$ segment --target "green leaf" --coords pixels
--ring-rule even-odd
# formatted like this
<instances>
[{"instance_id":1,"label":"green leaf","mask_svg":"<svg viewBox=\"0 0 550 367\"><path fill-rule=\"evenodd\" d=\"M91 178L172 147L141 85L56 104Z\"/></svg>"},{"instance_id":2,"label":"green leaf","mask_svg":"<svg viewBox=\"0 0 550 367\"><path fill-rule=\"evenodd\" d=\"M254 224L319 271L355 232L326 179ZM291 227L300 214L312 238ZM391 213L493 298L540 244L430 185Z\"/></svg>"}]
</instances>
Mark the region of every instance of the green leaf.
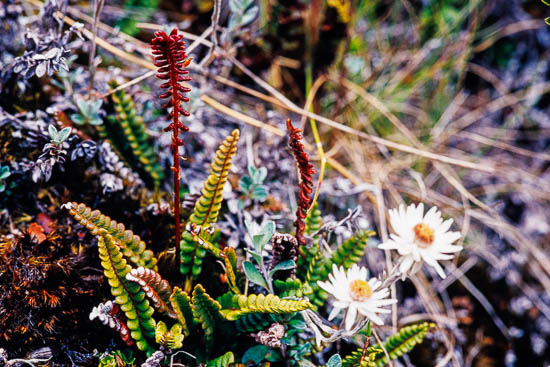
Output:
<instances>
[{"instance_id":1,"label":"green leaf","mask_svg":"<svg viewBox=\"0 0 550 367\"><path fill-rule=\"evenodd\" d=\"M256 170L255 166L251 165L248 166L248 171L250 178L254 178L257 170Z\"/></svg>"},{"instance_id":2,"label":"green leaf","mask_svg":"<svg viewBox=\"0 0 550 367\"><path fill-rule=\"evenodd\" d=\"M65 141L69 136L71 132L71 127L65 127L57 134L57 138L56 141L60 143Z\"/></svg>"},{"instance_id":3,"label":"green leaf","mask_svg":"<svg viewBox=\"0 0 550 367\"><path fill-rule=\"evenodd\" d=\"M252 180L249 176L245 175L243 176L242 176L239 182L239 187L243 193L247 194L249 191L250 187L252 184Z\"/></svg>"},{"instance_id":4,"label":"green leaf","mask_svg":"<svg viewBox=\"0 0 550 367\"><path fill-rule=\"evenodd\" d=\"M227 367L231 364L235 362L234 354L230 351L219 357L208 362L206 366L209 367Z\"/></svg>"},{"instance_id":5,"label":"green leaf","mask_svg":"<svg viewBox=\"0 0 550 367\"><path fill-rule=\"evenodd\" d=\"M50 137L51 140L56 141L57 139L58 134L57 130L54 125L49 124L51 125L48 126L48 130Z\"/></svg>"},{"instance_id":6,"label":"green leaf","mask_svg":"<svg viewBox=\"0 0 550 367\"><path fill-rule=\"evenodd\" d=\"M262 264L263 260L262 261L262 256L254 251L247 249L245 249L254 259L258 264Z\"/></svg>"},{"instance_id":7,"label":"green leaf","mask_svg":"<svg viewBox=\"0 0 550 367\"><path fill-rule=\"evenodd\" d=\"M70 118L75 124L79 125L83 125L85 122L85 121L84 117L79 114L75 113L76 114L71 114Z\"/></svg>"},{"instance_id":8,"label":"green leaf","mask_svg":"<svg viewBox=\"0 0 550 367\"><path fill-rule=\"evenodd\" d=\"M266 200L268 195L268 192L266 187L262 185L258 186L255 186L252 193L252 199L262 202Z\"/></svg>"},{"instance_id":9,"label":"green leaf","mask_svg":"<svg viewBox=\"0 0 550 367\"><path fill-rule=\"evenodd\" d=\"M277 350L273 349L269 349L266 354L265 357L266 360L273 363L276 362L282 361L283 359L281 353Z\"/></svg>"},{"instance_id":10,"label":"green leaf","mask_svg":"<svg viewBox=\"0 0 550 367\"><path fill-rule=\"evenodd\" d=\"M267 176L267 169L264 167L260 167L256 172L253 177L253 179L254 183L259 185L263 183Z\"/></svg>"},{"instance_id":11,"label":"green leaf","mask_svg":"<svg viewBox=\"0 0 550 367\"><path fill-rule=\"evenodd\" d=\"M328 361L326 366L329 367L341 367L342 365L342 360L339 354L334 354Z\"/></svg>"},{"instance_id":12,"label":"green leaf","mask_svg":"<svg viewBox=\"0 0 550 367\"><path fill-rule=\"evenodd\" d=\"M258 345L248 349L244 354L242 358L242 362L243 364L247 364L248 362L252 362L254 364L258 364L264 360L267 353L269 349L270 348L264 345Z\"/></svg>"},{"instance_id":13,"label":"green leaf","mask_svg":"<svg viewBox=\"0 0 550 367\"><path fill-rule=\"evenodd\" d=\"M277 264L274 268L269 271L269 277L272 278L274 274L278 271L283 270L288 270L292 269L296 267L296 262L295 264L294 260L287 260Z\"/></svg>"},{"instance_id":14,"label":"green leaf","mask_svg":"<svg viewBox=\"0 0 550 367\"><path fill-rule=\"evenodd\" d=\"M0 180L4 180L5 179L11 175L9 166L2 166L4 167L0 167Z\"/></svg>"},{"instance_id":15,"label":"green leaf","mask_svg":"<svg viewBox=\"0 0 550 367\"><path fill-rule=\"evenodd\" d=\"M78 108L81 114L85 117L89 117L89 106L87 102L84 99L80 98L76 98L75 101Z\"/></svg>"},{"instance_id":16,"label":"green leaf","mask_svg":"<svg viewBox=\"0 0 550 367\"><path fill-rule=\"evenodd\" d=\"M247 277L250 281L267 289L267 284L264 278L263 277L253 264L249 261L244 261L243 266L244 270Z\"/></svg>"}]
</instances>

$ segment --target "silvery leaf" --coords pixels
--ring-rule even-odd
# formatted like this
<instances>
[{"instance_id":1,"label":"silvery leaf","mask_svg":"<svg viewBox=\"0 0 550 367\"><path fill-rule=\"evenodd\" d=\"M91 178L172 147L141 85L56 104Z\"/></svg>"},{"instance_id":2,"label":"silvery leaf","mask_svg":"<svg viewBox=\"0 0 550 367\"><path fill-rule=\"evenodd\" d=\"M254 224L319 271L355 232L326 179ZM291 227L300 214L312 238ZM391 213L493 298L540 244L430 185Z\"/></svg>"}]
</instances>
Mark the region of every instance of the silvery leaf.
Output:
<instances>
[{"instance_id":1,"label":"silvery leaf","mask_svg":"<svg viewBox=\"0 0 550 367\"><path fill-rule=\"evenodd\" d=\"M54 125L49 125L48 128L48 130L50 137L51 140L56 140L58 136L58 132Z\"/></svg>"},{"instance_id":2,"label":"silvery leaf","mask_svg":"<svg viewBox=\"0 0 550 367\"><path fill-rule=\"evenodd\" d=\"M38 77L42 77L46 72L46 67L47 69L46 63L39 63L36 68L35 71L36 76Z\"/></svg>"},{"instance_id":3,"label":"silvery leaf","mask_svg":"<svg viewBox=\"0 0 550 367\"><path fill-rule=\"evenodd\" d=\"M46 58L51 59L55 57L60 53L60 49L58 48L53 48L49 50L45 55Z\"/></svg>"}]
</instances>

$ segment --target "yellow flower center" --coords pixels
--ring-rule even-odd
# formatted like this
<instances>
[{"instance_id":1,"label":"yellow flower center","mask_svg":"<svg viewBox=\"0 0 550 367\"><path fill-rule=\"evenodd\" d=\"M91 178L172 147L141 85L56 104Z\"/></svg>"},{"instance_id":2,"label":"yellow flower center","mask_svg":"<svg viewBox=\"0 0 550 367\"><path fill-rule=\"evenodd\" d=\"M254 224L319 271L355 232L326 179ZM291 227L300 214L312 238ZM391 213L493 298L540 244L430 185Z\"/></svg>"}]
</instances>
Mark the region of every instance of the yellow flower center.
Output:
<instances>
[{"instance_id":1,"label":"yellow flower center","mask_svg":"<svg viewBox=\"0 0 550 367\"><path fill-rule=\"evenodd\" d=\"M413 230L415 234L415 239L419 247L423 248L427 248L431 246L434 240L434 229L427 225L423 223L419 223L414 226Z\"/></svg>"},{"instance_id":2,"label":"yellow flower center","mask_svg":"<svg viewBox=\"0 0 550 367\"><path fill-rule=\"evenodd\" d=\"M362 302L370 298L373 292L370 286L367 281L361 280L355 280L350 283L350 293L351 297L354 301L358 301Z\"/></svg>"}]
</instances>

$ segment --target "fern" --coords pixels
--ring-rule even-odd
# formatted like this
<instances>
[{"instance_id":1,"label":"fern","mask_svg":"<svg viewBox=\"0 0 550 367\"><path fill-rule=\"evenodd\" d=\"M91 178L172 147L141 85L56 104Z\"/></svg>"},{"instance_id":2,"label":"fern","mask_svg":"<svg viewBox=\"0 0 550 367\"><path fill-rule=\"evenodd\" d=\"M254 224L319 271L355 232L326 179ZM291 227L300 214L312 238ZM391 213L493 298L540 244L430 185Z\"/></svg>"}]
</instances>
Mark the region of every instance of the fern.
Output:
<instances>
[{"instance_id":1,"label":"fern","mask_svg":"<svg viewBox=\"0 0 550 367\"><path fill-rule=\"evenodd\" d=\"M277 292L280 297L294 297L301 298L310 294L314 291L312 289L308 283L302 284L302 282L298 279L287 278L285 281L281 280L274 280L274 286Z\"/></svg>"},{"instance_id":2,"label":"fern","mask_svg":"<svg viewBox=\"0 0 550 367\"><path fill-rule=\"evenodd\" d=\"M393 360L409 352L418 344L422 342L429 329L436 325L432 323L426 322L412 325L399 329L401 330L385 339L384 343L384 347L388 354L391 360ZM374 354L372 362L378 367L384 366L389 362L383 350L376 345L367 348L366 355ZM354 367L359 365L359 362L363 353L363 349L361 347L342 360L342 367ZM369 366L367 363L365 366Z\"/></svg>"},{"instance_id":3,"label":"fern","mask_svg":"<svg viewBox=\"0 0 550 367\"><path fill-rule=\"evenodd\" d=\"M191 300L187 294L188 293L183 292L179 287L175 287L169 299L170 304L173 311L177 319L182 326L182 331L184 336L188 336L192 327L193 327L196 321L195 321L191 304Z\"/></svg>"},{"instance_id":4,"label":"fern","mask_svg":"<svg viewBox=\"0 0 550 367\"><path fill-rule=\"evenodd\" d=\"M308 215L305 220L305 234L310 235L311 235L320 229L322 225L322 214L320 210L318 209L318 205L316 202L313 207L308 214Z\"/></svg>"},{"instance_id":5,"label":"fern","mask_svg":"<svg viewBox=\"0 0 550 367\"><path fill-rule=\"evenodd\" d=\"M312 177L315 172L315 170L310 162L308 154L305 151L303 144L301 143L302 137L300 134L302 130L294 127L292 124L290 119L287 119L287 129L289 133L289 146L294 154L300 176L298 200L297 206L295 226L296 230L296 237L299 246L306 245L306 240L304 236L305 225L305 219L311 204L312 199L310 197L313 190L313 182Z\"/></svg>"},{"instance_id":6,"label":"fern","mask_svg":"<svg viewBox=\"0 0 550 367\"><path fill-rule=\"evenodd\" d=\"M141 268L131 270L126 276L126 280L139 284L146 295L153 303L153 306L161 313L165 313L174 318L176 318L175 314L171 311L169 304L169 298L172 292L171 288L167 281L161 278L161 276L153 270L140 267Z\"/></svg>"},{"instance_id":7,"label":"fern","mask_svg":"<svg viewBox=\"0 0 550 367\"><path fill-rule=\"evenodd\" d=\"M324 267L321 271L321 277L324 281L332 271L334 265L339 267L343 266L345 270L350 268L355 264L359 263L364 255L367 242L370 236L375 233L372 231L358 231L355 235L344 241L324 264Z\"/></svg>"},{"instance_id":8,"label":"fern","mask_svg":"<svg viewBox=\"0 0 550 367\"><path fill-rule=\"evenodd\" d=\"M300 256L298 257L296 273L296 277L304 280L310 281L310 273L315 270L318 265L320 264L318 260L323 258L322 253L321 255L319 244L315 242L311 247L307 248L307 246L300 246L299 251Z\"/></svg>"},{"instance_id":9,"label":"fern","mask_svg":"<svg viewBox=\"0 0 550 367\"><path fill-rule=\"evenodd\" d=\"M292 313L312 308L312 306L308 300L296 300L282 299L272 294L265 295L261 294L257 295L254 294L246 296L242 295L234 295L229 292L220 297L220 302L222 306L221 314L228 320L233 321L238 319L244 315L255 313L285 314Z\"/></svg>"},{"instance_id":10,"label":"fern","mask_svg":"<svg viewBox=\"0 0 550 367\"><path fill-rule=\"evenodd\" d=\"M155 334L155 341L159 344L170 349L178 349L182 347L184 336L182 332L182 327L179 323L174 324L168 331L166 324L160 320L156 325Z\"/></svg>"},{"instance_id":11,"label":"fern","mask_svg":"<svg viewBox=\"0 0 550 367\"><path fill-rule=\"evenodd\" d=\"M237 256L234 249L231 247L226 247L223 252L224 262L227 278L229 288L232 292L236 294L240 294L240 290L238 286L238 278L239 274L237 268Z\"/></svg>"},{"instance_id":12,"label":"fern","mask_svg":"<svg viewBox=\"0 0 550 367\"><path fill-rule=\"evenodd\" d=\"M135 235L131 230L126 230L124 224L118 222L103 214L98 210L93 210L84 204L79 204L75 202L65 204L70 214L78 221L89 230L92 235L97 235L102 228L119 241L121 251L123 255L136 265L155 270L157 270L157 260L152 251L146 249L145 242L141 240L139 236Z\"/></svg>"},{"instance_id":13,"label":"fern","mask_svg":"<svg viewBox=\"0 0 550 367\"><path fill-rule=\"evenodd\" d=\"M137 284L125 280L125 276L131 271L131 268L126 262L119 250L119 247L115 244L116 240L105 229L100 229L98 246L99 250L99 255L104 272L111 287L111 293L115 297L115 301L120 307L128 319L127 324L131 336L136 342L137 347L149 355L154 351L146 340L147 337L154 338L155 328L155 323L151 316L154 311L145 298L145 294Z\"/></svg>"},{"instance_id":14,"label":"fern","mask_svg":"<svg viewBox=\"0 0 550 367\"><path fill-rule=\"evenodd\" d=\"M281 322L285 315L283 314L273 314L251 313L242 316L236 320L234 324L235 330L241 333L251 333L266 329L272 324L277 322Z\"/></svg>"},{"instance_id":15,"label":"fern","mask_svg":"<svg viewBox=\"0 0 550 367\"><path fill-rule=\"evenodd\" d=\"M188 221L202 228L206 228L209 225L216 222L221 205L223 187L227 180L228 173L231 166L231 159L235 154L237 149L236 144L241 133L236 128L223 142L219 147L212 163L209 177L204 183L200 198L195 204L194 210ZM184 232L181 245L181 259L180 272L184 275L190 276L195 280L201 272L203 259L206 254L206 250L199 246L190 233ZM207 235L204 239L208 241Z\"/></svg>"},{"instance_id":16,"label":"fern","mask_svg":"<svg viewBox=\"0 0 550 367\"><path fill-rule=\"evenodd\" d=\"M137 115L134 103L132 97L123 90L119 90L112 95L113 106L115 111L115 116L109 116L106 122L99 126L101 135L107 139L111 144L117 150L132 169L139 172L145 173L147 183L153 184L155 188L159 187L164 177L163 171L157 160L156 155L152 146L149 142L150 139L146 132L146 126L141 117ZM116 88L119 84L115 81L111 81L109 84L112 89Z\"/></svg>"},{"instance_id":17,"label":"fern","mask_svg":"<svg viewBox=\"0 0 550 367\"><path fill-rule=\"evenodd\" d=\"M221 305L207 294L204 289L199 283L194 288L192 300L192 310L194 318L200 323L205 335L205 341L207 353L210 351L213 343L214 332L216 323L220 321L220 313Z\"/></svg>"},{"instance_id":18,"label":"fern","mask_svg":"<svg viewBox=\"0 0 550 367\"><path fill-rule=\"evenodd\" d=\"M232 352L230 351L219 357L209 361L206 365L206 367L227 367L231 364L235 362L235 358Z\"/></svg>"},{"instance_id":19,"label":"fern","mask_svg":"<svg viewBox=\"0 0 550 367\"><path fill-rule=\"evenodd\" d=\"M93 307L92 311L89 316L90 320L97 318L105 325L118 332L122 340L126 345L131 346L134 344L134 340L130 337L130 331L124 322L119 318L119 314L120 308L114 301L108 301L104 303L100 303L97 307Z\"/></svg>"}]
</instances>

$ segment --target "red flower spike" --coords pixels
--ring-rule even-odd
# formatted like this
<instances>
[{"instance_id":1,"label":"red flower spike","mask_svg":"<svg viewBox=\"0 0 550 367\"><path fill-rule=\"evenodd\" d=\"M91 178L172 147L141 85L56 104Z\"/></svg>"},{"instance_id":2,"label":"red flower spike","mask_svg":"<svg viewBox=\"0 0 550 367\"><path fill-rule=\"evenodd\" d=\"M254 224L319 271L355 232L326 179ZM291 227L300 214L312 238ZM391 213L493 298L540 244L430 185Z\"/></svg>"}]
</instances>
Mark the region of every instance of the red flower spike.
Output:
<instances>
[{"instance_id":1,"label":"red flower spike","mask_svg":"<svg viewBox=\"0 0 550 367\"><path fill-rule=\"evenodd\" d=\"M169 35L161 31L155 32L155 38L152 39L152 52L155 56L154 60L154 64L158 69L157 78L167 81L159 86L166 90L158 97L162 99L170 98L161 108L167 109L172 107L167 119L172 122L163 130L172 132L172 138L171 149L173 152L174 192L175 231L176 249L176 266L179 267L180 261L180 239L181 235L180 220L180 205L179 194L180 168L179 147L183 146L183 142L179 137L179 131L182 130L186 133L189 129L179 121L180 114L187 117L191 114L181 107L181 102L188 102L190 99L184 96L185 93L190 92L189 88L183 86L181 82L191 81L191 77L188 75L189 71L184 69L190 64L192 58L187 58L184 45L183 36L178 34L177 28L174 28Z\"/></svg>"},{"instance_id":2,"label":"red flower spike","mask_svg":"<svg viewBox=\"0 0 550 367\"><path fill-rule=\"evenodd\" d=\"M290 119L287 119L287 128L289 132L289 145L295 157L300 175L300 186L298 198L298 205L296 215L297 219L294 223L296 228L296 237L299 246L306 245L306 240L303 234L305 227L305 219L312 200L310 197L313 191L313 182L312 177L315 172L312 164L310 164L308 153L305 153L303 144L299 141L303 138L300 134L303 130L293 127Z\"/></svg>"}]
</instances>

